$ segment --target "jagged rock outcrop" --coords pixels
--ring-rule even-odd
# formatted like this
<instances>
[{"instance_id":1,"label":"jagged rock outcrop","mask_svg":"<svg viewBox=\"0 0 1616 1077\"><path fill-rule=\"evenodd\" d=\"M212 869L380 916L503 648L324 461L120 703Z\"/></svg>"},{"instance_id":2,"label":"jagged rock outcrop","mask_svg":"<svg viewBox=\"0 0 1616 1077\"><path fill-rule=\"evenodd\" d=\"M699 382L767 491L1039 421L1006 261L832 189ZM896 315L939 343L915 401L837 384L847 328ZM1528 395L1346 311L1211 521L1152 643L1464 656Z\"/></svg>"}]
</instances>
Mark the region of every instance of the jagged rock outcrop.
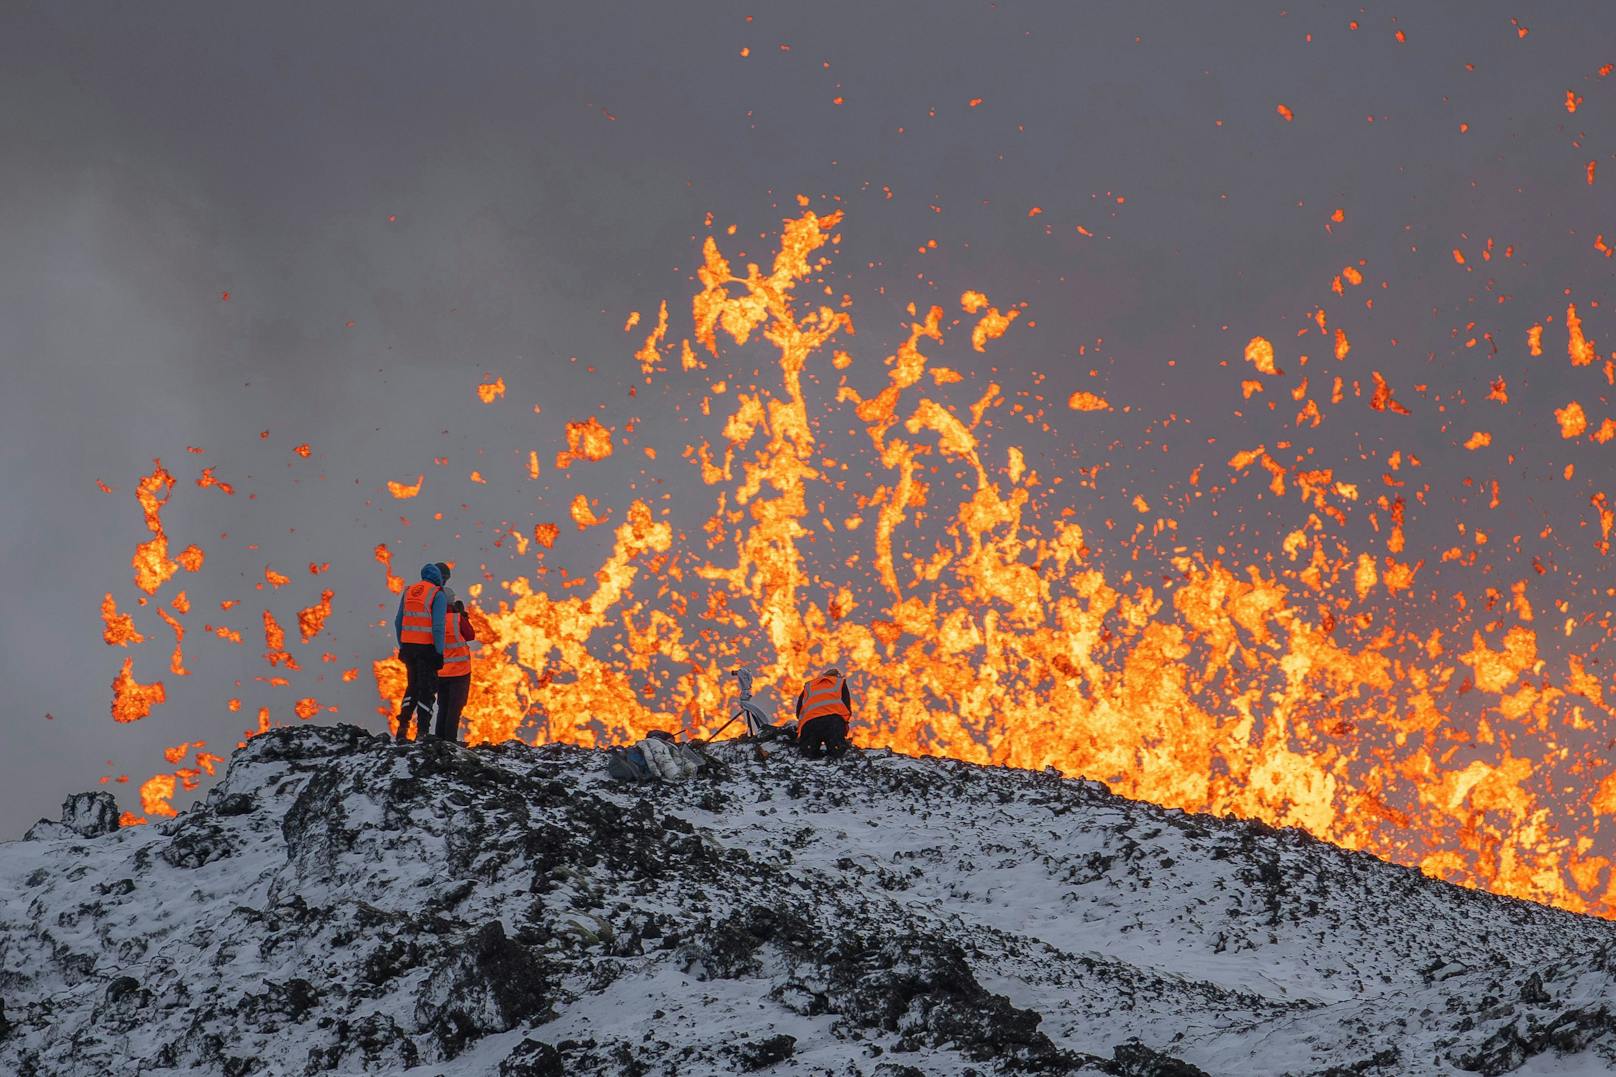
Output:
<instances>
[{"instance_id":1,"label":"jagged rock outcrop","mask_svg":"<svg viewBox=\"0 0 1616 1077\"><path fill-rule=\"evenodd\" d=\"M1290 831L1157 809L1117 798L1090 782L871 751L830 764L718 745L711 766L686 783L619 787L605 779L602 753L560 746L399 746L352 726L302 727L255 736L201 803L171 820L123 830L105 793L70 798L61 821L35 825L27 842L0 845L0 1072L46 1076L174 1070L203 1074L451 1073L479 1077L771 1071L869 1075L1058 1073L1111 1075L1508 1073L1529 1065L1616 1064L1616 933L1606 923L1452 887Z\"/></svg>"},{"instance_id":2,"label":"jagged rock outcrop","mask_svg":"<svg viewBox=\"0 0 1616 1077\"><path fill-rule=\"evenodd\" d=\"M114 797L104 790L70 795L63 804L60 821L40 820L25 833L24 840L46 840L70 837L93 838L119 829L121 816Z\"/></svg>"},{"instance_id":3,"label":"jagged rock outcrop","mask_svg":"<svg viewBox=\"0 0 1616 1077\"><path fill-rule=\"evenodd\" d=\"M429 973L417 995L415 1015L416 1025L434 1035L445 1058L455 1057L469 1042L488 1033L508 1031L522 1021L551 1015L550 993L554 988L542 966L529 950L507 938L499 920L492 920L450 949Z\"/></svg>"}]
</instances>

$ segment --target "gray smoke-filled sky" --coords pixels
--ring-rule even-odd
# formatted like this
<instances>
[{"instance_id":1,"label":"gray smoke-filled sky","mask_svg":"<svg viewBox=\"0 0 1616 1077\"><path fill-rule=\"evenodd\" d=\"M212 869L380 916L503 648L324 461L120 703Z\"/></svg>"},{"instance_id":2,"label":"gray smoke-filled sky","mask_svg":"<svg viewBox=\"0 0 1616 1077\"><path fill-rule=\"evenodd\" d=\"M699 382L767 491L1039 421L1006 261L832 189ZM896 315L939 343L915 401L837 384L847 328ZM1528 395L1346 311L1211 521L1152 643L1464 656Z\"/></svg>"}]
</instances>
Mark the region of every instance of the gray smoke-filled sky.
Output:
<instances>
[{"instance_id":1,"label":"gray smoke-filled sky","mask_svg":"<svg viewBox=\"0 0 1616 1077\"><path fill-rule=\"evenodd\" d=\"M1374 315L1353 341L1408 402L1426 405L1412 436L1445 500L1465 476L1509 472L1522 492L1496 531L1536 531L1546 513L1584 514L1588 492L1567 487L1565 508L1539 503L1571 454L1539 420L1572 395L1597 399L1560 361L1511 391L1520 424L1545 450L1480 473L1419 383L1455 384L1438 366L1486 359L1463 343L1484 330L1518 353L1525 325L1600 295L1612 272L1593 235L1616 226L1606 177L1586 183L1586 161L1611 164L1616 19L1604 5L1560 5L1531 18L1505 4L1127 4L754 4L10 5L0 19L0 442L5 464L0 534L11 602L0 628L7 744L0 772L0 831L15 832L103 775L149 776L167 746L201 738L223 756L264 704L286 721L289 698L267 686L257 621L219 611L219 598L274 604L284 624L329 585L337 596L325 648L335 654L319 698L378 729L369 663L389 650L392 603L371 550L386 541L409 579L424 559L507 564L496 527L565 519L573 492L623 496L646 462L626 451L580 475L550 468L565 422L610 409L639 418L638 442L659 447L673 501L703 489L678 450L692 438L677 415L627 395L641 380L632 356L662 299L685 317L708 212L726 246L761 258L798 193L846 213L837 287L857 291L858 352L876 365L902 337L908 302L956 307L964 287L1027 306L1023 321L983 357L955 339L940 353L956 367L1061 401L1076 388L1099 389L1119 410L1088 417L1055 407L1045 469L1111 463L1105 516L1184 478L1200 443L1218 464L1246 440L1234 367L1246 340L1261 333L1282 348L1324 300L1332 277L1362 259ZM187 617L189 679L167 673L168 630L143 610L136 678L166 681L170 700L134 725L109 720L109 686L125 654L102 645L99 603L109 591L132 610L129 555L146 534L133 489L159 456L180 481L163 519L176 548L196 541L209 554L204 571L169 583L211 603ZM587 572L611 537L566 528L556 559ZM1452 539L1452 514L1411 524L1411 545L1438 550ZM1170 460L1144 441L1169 412L1189 418ZM1371 443L1391 416L1368 414L1339 444ZM486 407L472 393L487 373L505 379L506 399ZM395 503L383 483L425 475L421 497ZM192 483L205 464L237 489L232 499ZM294 579L282 592L259 594L266 563ZM208 621L241 629L241 648L204 636ZM528 450L546 460L545 483L525 479ZM1488 237L1518 253L1481 264ZM1583 307L1591 337L1604 314Z\"/></svg>"}]
</instances>

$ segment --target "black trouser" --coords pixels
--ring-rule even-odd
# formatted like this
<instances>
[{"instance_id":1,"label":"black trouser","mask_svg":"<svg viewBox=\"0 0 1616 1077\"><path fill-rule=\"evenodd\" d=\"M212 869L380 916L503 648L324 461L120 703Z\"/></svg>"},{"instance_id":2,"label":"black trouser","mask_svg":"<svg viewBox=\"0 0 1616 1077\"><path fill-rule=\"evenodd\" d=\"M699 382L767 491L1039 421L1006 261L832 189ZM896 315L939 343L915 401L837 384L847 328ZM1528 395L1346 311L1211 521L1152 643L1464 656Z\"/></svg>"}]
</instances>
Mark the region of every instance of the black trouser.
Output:
<instances>
[{"instance_id":1,"label":"black trouser","mask_svg":"<svg viewBox=\"0 0 1616 1077\"><path fill-rule=\"evenodd\" d=\"M431 644L405 643L399 647L399 657L405 666L407 674L407 684L398 718L397 736L402 739L407 736L413 715L417 722L417 738L429 734L434 702L437 696L439 683L438 672L442 662L439 653Z\"/></svg>"},{"instance_id":2,"label":"black trouser","mask_svg":"<svg viewBox=\"0 0 1616 1077\"><path fill-rule=\"evenodd\" d=\"M439 738L452 741L459 741L459 721L469 693L470 673L458 676L438 678L438 711L434 733Z\"/></svg>"},{"instance_id":3,"label":"black trouser","mask_svg":"<svg viewBox=\"0 0 1616 1077\"><path fill-rule=\"evenodd\" d=\"M803 754L817 758L827 756L837 758L846 751L847 745L846 735L848 727L847 719L833 714L811 718L799 727L797 738L798 745Z\"/></svg>"}]
</instances>

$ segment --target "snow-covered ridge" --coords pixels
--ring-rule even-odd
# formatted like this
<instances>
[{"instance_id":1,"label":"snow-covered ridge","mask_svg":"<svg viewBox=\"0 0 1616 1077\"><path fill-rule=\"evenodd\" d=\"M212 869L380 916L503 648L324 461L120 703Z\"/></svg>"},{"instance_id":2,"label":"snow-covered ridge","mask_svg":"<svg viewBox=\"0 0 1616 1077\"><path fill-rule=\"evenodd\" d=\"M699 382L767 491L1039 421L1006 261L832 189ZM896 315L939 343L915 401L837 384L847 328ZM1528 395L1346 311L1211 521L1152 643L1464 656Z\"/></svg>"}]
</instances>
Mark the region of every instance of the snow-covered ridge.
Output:
<instances>
[{"instance_id":1,"label":"snow-covered ridge","mask_svg":"<svg viewBox=\"0 0 1616 1077\"><path fill-rule=\"evenodd\" d=\"M1616 1068L1615 928L1604 922L1459 888L1286 831L1174 812L1116 798L1090 782L873 751L832 764L720 744L710 771L687 783L624 788L605 779L602 753L560 746L398 747L353 726L299 727L254 737L204 803L165 823L110 832L96 798L73 798L63 823L42 824L0 851L0 1072L23 1074L694 1074L736 1071L892 1075L989 1073L1238 1074L1604 1073Z\"/></svg>"}]
</instances>

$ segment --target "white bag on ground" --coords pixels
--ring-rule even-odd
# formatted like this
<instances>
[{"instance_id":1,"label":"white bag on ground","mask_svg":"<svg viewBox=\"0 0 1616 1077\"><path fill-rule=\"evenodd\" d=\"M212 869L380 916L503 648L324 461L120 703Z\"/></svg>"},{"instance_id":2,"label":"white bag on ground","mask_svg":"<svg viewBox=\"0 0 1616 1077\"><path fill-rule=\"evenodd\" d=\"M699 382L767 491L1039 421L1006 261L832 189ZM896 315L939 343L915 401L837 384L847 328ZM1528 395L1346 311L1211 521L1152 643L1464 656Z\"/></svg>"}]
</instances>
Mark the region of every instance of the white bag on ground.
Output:
<instances>
[{"instance_id":1,"label":"white bag on ground","mask_svg":"<svg viewBox=\"0 0 1616 1077\"><path fill-rule=\"evenodd\" d=\"M640 740L636 746L645 756L648 766L659 779L666 781L683 781L694 775L701 765L694 753L680 745L657 738L647 738Z\"/></svg>"}]
</instances>

